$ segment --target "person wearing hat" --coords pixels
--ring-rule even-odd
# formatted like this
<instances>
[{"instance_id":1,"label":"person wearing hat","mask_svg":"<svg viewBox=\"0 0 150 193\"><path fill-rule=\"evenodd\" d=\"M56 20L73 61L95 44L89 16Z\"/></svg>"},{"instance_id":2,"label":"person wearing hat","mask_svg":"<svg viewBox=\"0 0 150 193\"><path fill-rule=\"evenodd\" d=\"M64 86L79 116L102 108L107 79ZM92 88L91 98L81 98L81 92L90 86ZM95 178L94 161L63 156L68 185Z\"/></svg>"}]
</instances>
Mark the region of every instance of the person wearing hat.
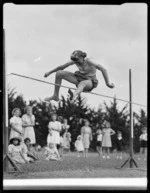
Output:
<instances>
[{"instance_id":1,"label":"person wearing hat","mask_svg":"<svg viewBox=\"0 0 150 193\"><path fill-rule=\"evenodd\" d=\"M84 146L83 145L82 136L80 135L78 135L77 140L75 142L75 149L76 149L78 153L77 157L80 157L81 152L83 155L84 151Z\"/></svg>"},{"instance_id":2,"label":"person wearing hat","mask_svg":"<svg viewBox=\"0 0 150 193\"><path fill-rule=\"evenodd\" d=\"M14 108L12 112L12 116L13 115L10 120L10 125L11 127L9 139L16 137L22 137L23 135L22 123L22 119L20 118L21 114L21 110L18 108Z\"/></svg>"},{"instance_id":3,"label":"person wearing hat","mask_svg":"<svg viewBox=\"0 0 150 193\"><path fill-rule=\"evenodd\" d=\"M25 114L22 116L23 128L24 132L23 136L24 140L26 138L30 138L31 142L30 142L32 145L36 143L35 134L34 128L35 122L35 117L32 113L32 107L30 106L26 106L24 112L25 110Z\"/></svg>"},{"instance_id":4,"label":"person wearing hat","mask_svg":"<svg viewBox=\"0 0 150 193\"><path fill-rule=\"evenodd\" d=\"M21 138L19 137L14 137L10 139L8 148L8 152L13 161L17 164L25 164L26 162L26 161L23 156L22 151Z\"/></svg>"},{"instance_id":5,"label":"person wearing hat","mask_svg":"<svg viewBox=\"0 0 150 193\"><path fill-rule=\"evenodd\" d=\"M55 88L53 96L46 98L45 97L45 101L49 101L48 102L52 100L59 101L59 92L60 86L63 79L66 80L71 83L75 84L77 88L73 94L71 101L72 103L80 93L84 91L89 92L98 86L98 81L96 75L96 70L100 70L101 71L104 78L107 86L110 88L114 88L114 84L109 81L107 70L102 66L100 64L96 64L96 63L92 61L88 58L86 53L80 50L76 50L71 54L70 59L71 60L64 64L59 66L52 70L46 73L45 73L44 77L48 77L51 74L55 72L56 72L55 85L56 83ZM64 71L64 69L70 66L74 65L75 64L78 69L75 73Z\"/></svg>"}]
</instances>

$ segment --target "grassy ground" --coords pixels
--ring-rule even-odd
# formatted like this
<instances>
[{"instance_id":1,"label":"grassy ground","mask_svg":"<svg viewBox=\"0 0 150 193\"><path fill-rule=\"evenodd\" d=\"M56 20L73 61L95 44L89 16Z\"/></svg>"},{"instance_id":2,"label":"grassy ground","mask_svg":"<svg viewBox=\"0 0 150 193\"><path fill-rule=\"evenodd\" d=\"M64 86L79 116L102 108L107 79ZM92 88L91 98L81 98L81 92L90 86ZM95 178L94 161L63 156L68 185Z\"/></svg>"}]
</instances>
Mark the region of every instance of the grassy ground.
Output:
<instances>
[{"instance_id":1,"label":"grassy ground","mask_svg":"<svg viewBox=\"0 0 150 193\"><path fill-rule=\"evenodd\" d=\"M147 177L147 161L144 160L144 156L141 160L138 160L139 165L145 170L140 170L135 168L133 169L126 168L126 167L122 169L117 169L117 167L120 167L126 161L129 156L130 155L125 154L123 155L123 159L121 160L117 160L115 154L111 154L109 159L102 159L100 156L99 158L97 153L89 153L89 158L81 157L78 158L76 153L69 153L65 155L62 159L62 161L46 161L44 156L43 151L43 150L39 153L40 161L35 162L35 163L21 165L20 168L23 172L24 173L4 173L4 179L29 179L50 178L132 178ZM138 155L134 155L136 160ZM9 171L13 170L10 167Z\"/></svg>"}]
</instances>

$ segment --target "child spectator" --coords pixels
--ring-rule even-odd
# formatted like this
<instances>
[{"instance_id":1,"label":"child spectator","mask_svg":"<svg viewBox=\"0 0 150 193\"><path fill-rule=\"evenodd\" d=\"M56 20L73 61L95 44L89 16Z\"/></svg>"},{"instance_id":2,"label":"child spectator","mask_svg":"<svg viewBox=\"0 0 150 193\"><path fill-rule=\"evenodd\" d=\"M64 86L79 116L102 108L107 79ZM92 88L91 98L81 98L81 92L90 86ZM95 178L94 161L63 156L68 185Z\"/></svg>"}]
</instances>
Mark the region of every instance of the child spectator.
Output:
<instances>
[{"instance_id":1,"label":"child spectator","mask_svg":"<svg viewBox=\"0 0 150 193\"><path fill-rule=\"evenodd\" d=\"M63 119L63 122L61 126L62 126L61 129L62 127L60 134L60 155L63 156L64 150L68 150L66 151L70 150L71 135L68 131L68 130L70 127L67 123L67 119ZM70 137L66 135L67 131L69 133Z\"/></svg>"},{"instance_id":2,"label":"child spectator","mask_svg":"<svg viewBox=\"0 0 150 193\"><path fill-rule=\"evenodd\" d=\"M63 135L65 134L61 133L60 134L60 147L59 151L60 153L60 157L62 157L64 153L64 136Z\"/></svg>"},{"instance_id":3,"label":"child spectator","mask_svg":"<svg viewBox=\"0 0 150 193\"><path fill-rule=\"evenodd\" d=\"M140 157L138 158L140 161L142 154L145 154L145 156L144 160L146 160L147 152L147 128L145 127L142 128L142 133L139 138L140 142Z\"/></svg>"},{"instance_id":4,"label":"child spectator","mask_svg":"<svg viewBox=\"0 0 150 193\"><path fill-rule=\"evenodd\" d=\"M24 112L25 110L25 114L22 116L23 130L24 131L23 136L24 140L26 138L30 138L30 144L35 145L36 143L35 133L34 129L35 123L35 116L33 115L32 108L31 106L26 106Z\"/></svg>"},{"instance_id":5,"label":"child spectator","mask_svg":"<svg viewBox=\"0 0 150 193\"><path fill-rule=\"evenodd\" d=\"M57 161L60 160L60 156L55 144L53 143L49 143L49 146L45 147L45 150L46 160L53 160Z\"/></svg>"},{"instance_id":6,"label":"child spectator","mask_svg":"<svg viewBox=\"0 0 150 193\"><path fill-rule=\"evenodd\" d=\"M26 143L21 142L21 148L22 146L21 150L22 148L22 154L26 162L26 163L30 163L31 161L31 163L35 161L34 160L33 158L28 156L28 150L26 145L24 144Z\"/></svg>"},{"instance_id":7,"label":"child spectator","mask_svg":"<svg viewBox=\"0 0 150 193\"><path fill-rule=\"evenodd\" d=\"M81 135L83 139L83 143L85 151L85 157L88 157L88 150L90 145L90 141L92 141L92 132L91 127L89 127L90 124L88 120L86 120L84 121L84 125L81 129Z\"/></svg>"},{"instance_id":8,"label":"child spectator","mask_svg":"<svg viewBox=\"0 0 150 193\"><path fill-rule=\"evenodd\" d=\"M68 132L69 127L70 129L70 125L68 125L68 123L67 119L63 119L62 128L61 132L63 133Z\"/></svg>"},{"instance_id":9,"label":"child spectator","mask_svg":"<svg viewBox=\"0 0 150 193\"><path fill-rule=\"evenodd\" d=\"M99 155L99 157L102 153L102 133L101 129L98 129L96 132L97 137L96 146L97 151Z\"/></svg>"},{"instance_id":10,"label":"child spectator","mask_svg":"<svg viewBox=\"0 0 150 193\"><path fill-rule=\"evenodd\" d=\"M23 137L23 132L22 123L22 119L20 118L21 114L21 110L18 108L14 108L12 112L13 117L11 117L10 121L10 125L11 127L9 139L16 137L18 138Z\"/></svg>"},{"instance_id":11,"label":"child spectator","mask_svg":"<svg viewBox=\"0 0 150 193\"><path fill-rule=\"evenodd\" d=\"M71 133L70 132L66 132L62 135L64 136L59 137L61 138L60 141L60 153L62 157L64 155L62 154L69 152L70 150L71 135Z\"/></svg>"},{"instance_id":12,"label":"child spectator","mask_svg":"<svg viewBox=\"0 0 150 193\"><path fill-rule=\"evenodd\" d=\"M77 140L75 142L75 149L76 149L78 153L77 157L80 157L80 153L84 154L82 153L84 153L84 148L83 144L82 137L80 134L77 138Z\"/></svg>"},{"instance_id":13,"label":"child spectator","mask_svg":"<svg viewBox=\"0 0 150 193\"><path fill-rule=\"evenodd\" d=\"M122 155L123 143L122 133L119 131L117 133L116 146L117 150L117 154L116 158L118 159L118 158L122 159Z\"/></svg>"},{"instance_id":14,"label":"child spectator","mask_svg":"<svg viewBox=\"0 0 150 193\"><path fill-rule=\"evenodd\" d=\"M53 114L51 118L51 120L48 125L49 131L49 133L47 137L47 144L49 147L49 143L54 143L59 151L60 145L60 136L61 128L61 124L60 122L55 119L57 119L57 115L55 114Z\"/></svg>"},{"instance_id":15,"label":"child spectator","mask_svg":"<svg viewBox=\"0 0 150 193\"><path fill-rule=\"evenodd\" d=\"M35 162L35 160L39 160L38 156L31 144L31 142L30 138L25 138L24 141L25 146L26 144L27 149L27 153L28 157L31 157Z\"/></svg>"},{"instance_id":16,"label":"child spectator","mask_svg":"<svg viewBox=\"0 0 150 193\"><path fill-rule=\"evenodd\" d=\"M70 150L71 134L70 132L66 132L64 135L63 147L65 151L65 152L69 152Z\"/></svg>"},{"instance_id":17,"label":"child spectator","mask_svg":"<svg viewBox=\"0 0 150 193\"><path fill-rule=\"evenodd\" d=\"M105 123L105 127L102 131L102 136L103 134L102 141L102 145L104 152L103 150L103 154L102 158L105 159L105 155L106 153L107 155L107 159L111 158L110 157L109 155L110 151L110 147L112 147L111 136L112 135L116 134L115 133L115 131L111 129L111 126L109 122L107 120ZM105 151L105 154L104 153Z\"/></svg>"},{"instance_id":18,"label":"child spectator","mask_svg":"<svg viewBox=\"0 0 150 193\"><path fill-rule=\"evenodd\" d=\"M17 164L25 164L26 162L26 161L22 153L22 146L20 145L21 139L22 138L16 137L12 138L11 138L9 142L8 151L9 154L13 161Z\"/></svg>"}]
</instances>

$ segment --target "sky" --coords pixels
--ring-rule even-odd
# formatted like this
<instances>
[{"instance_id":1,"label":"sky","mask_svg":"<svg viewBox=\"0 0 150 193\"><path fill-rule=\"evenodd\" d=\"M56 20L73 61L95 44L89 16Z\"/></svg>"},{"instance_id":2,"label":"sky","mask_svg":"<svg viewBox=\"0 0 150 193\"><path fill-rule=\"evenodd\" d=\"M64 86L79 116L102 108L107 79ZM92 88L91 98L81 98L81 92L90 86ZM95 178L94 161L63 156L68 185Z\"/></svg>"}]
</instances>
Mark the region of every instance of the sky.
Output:
<instances>
[{"instance_id":1,"label":"sky","mask_svg":"<svg viewBox=\"0 0 150 193\"><path fill-rule=\"evenodd\" d=\"M115 88L111 89L106 86L102 73L97 70L97 77L99 81L98 87L93 90L93 92L114 97L120 98L125 100L129 100L129 69L132 69L132 97L134 102L147 105L147 5L143 3L128 3L120 5L17 5L7 2L4 6L4 14L5 44L6 68L7 74L12 73L16 73L27 76L54 83L55 77L55 73L44 79L44 74L54 68L67 62L70 58L70 54L75 50L79 49L87 53L87 57L97 63L101 64L107 71L109 76L110 82L115 84ZM16 88L16 92L23 94L25 100L43 99L53 94L54 86L11 75L7 77L7 82L11 88ZM88 105L97 109L105 101L108 105L113 100L87 93L81 93L86 100ZM60 88L60 95L67 96L68 89ZM75 72L77 70L76 66L72 66L65 69L71 72ZM63 85L76 88L75 86L64 80ZM118 107L121 108L127 104L118 100ZM133 108L134 111L138 111L142 108L134 105ZM52 103L56 105L57 102Z\"/></svg>"}]
</instances>

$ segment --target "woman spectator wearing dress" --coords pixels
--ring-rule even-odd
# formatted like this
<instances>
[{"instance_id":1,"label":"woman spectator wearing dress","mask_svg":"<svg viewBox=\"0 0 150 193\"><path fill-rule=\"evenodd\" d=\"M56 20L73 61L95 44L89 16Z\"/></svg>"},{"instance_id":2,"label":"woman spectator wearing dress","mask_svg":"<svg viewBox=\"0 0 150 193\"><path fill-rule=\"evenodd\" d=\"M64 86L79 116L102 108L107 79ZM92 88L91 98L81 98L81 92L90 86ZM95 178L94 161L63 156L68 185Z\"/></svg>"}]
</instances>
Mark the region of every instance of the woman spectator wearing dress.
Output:
<instances>
[{"instance_id":1,"label":"woman spectator wearing dress","mask_svg":"<svg viewBox=\"0 0 150 193\"><path fill-rule=\"evenodd\" d=\"M12 116L13 115L11 119L10 120L10 125L11 127L9 139L11 139L15 137L19 137L19 138L23 136L22 121L21 117L20 119L21 114L21 110L18 108L14 108L12 112Z\"/></svg>"},{"instance_id":2,"label":"woman spectator wearing dress","mask_svg":"<svg viewBox=\"0 0 150 193\"><path fill-rule=\"evenodd\" d=\"M58 120L57 122L57 115L55 114L53 114L51 118L51 120L48 125L49 131L49 133L47 137L47 145L48 147L50 143L56 144L55 145L59 151L60 145L60 136L61 128L61 124Z\"/></svg>"},{"instance_id":3,"label":"woman spectator wearing dress","mask_svg":"<svg viewBox=\"0 0 150 193\"><path fill-rule=\"evenodd\" d=\"M110 155L110 149L112 146L111 135L114 135L115 133L115 132L111 127L110 123L107 121L105 121L105 125L103 126L105 126L102 130L102 136L103 134L102 138L102 142L103 154L102 158L105 159L105 154L107 154L107 159L110 159L109 153Z\"/></svg>"},{"instance_id":4,"label":"woman spectator wearing dress","mask_svg":"<svg viewBox=\"0 0 150 193\"><path fill-rule=\"evenodd\" d=\"M10 139L8 147L8 153L9 155L16 164L24 164L28 162L24 157L22 150L21 139L20 137L14 137Z\"/></svg>"},{"instance_id":5,"label":"woman spectator wearing dress","mask_svg":"<svg viewBox=\"0 0 150 193\"><path fill-rule=\"evenodd\" d=\"M31 140L30 144L34 145L36 144L35 133L34 129L35 121L35 117L32 113L32 107L30 106L26 106L25 109L25 113L22 117L22 120L24 132L23 138L26 139L24 138L29 138Z\"/></svg>"},{"instance_id":6,"label":"woman spectator wearing dress","mask_svg":"<svg viewBox=\"0 0 150 193\"><path fill-rule=\"evenodd\" d=\"M88 151L90 144L91 139L92 141L92 131L90 127L89 126L89 122L90 121L86 120L84 121L84 125L81 129L81 135L83 139L83 143L85 151L85 157L88 157Z\"/></svg>"}]
</instances>

